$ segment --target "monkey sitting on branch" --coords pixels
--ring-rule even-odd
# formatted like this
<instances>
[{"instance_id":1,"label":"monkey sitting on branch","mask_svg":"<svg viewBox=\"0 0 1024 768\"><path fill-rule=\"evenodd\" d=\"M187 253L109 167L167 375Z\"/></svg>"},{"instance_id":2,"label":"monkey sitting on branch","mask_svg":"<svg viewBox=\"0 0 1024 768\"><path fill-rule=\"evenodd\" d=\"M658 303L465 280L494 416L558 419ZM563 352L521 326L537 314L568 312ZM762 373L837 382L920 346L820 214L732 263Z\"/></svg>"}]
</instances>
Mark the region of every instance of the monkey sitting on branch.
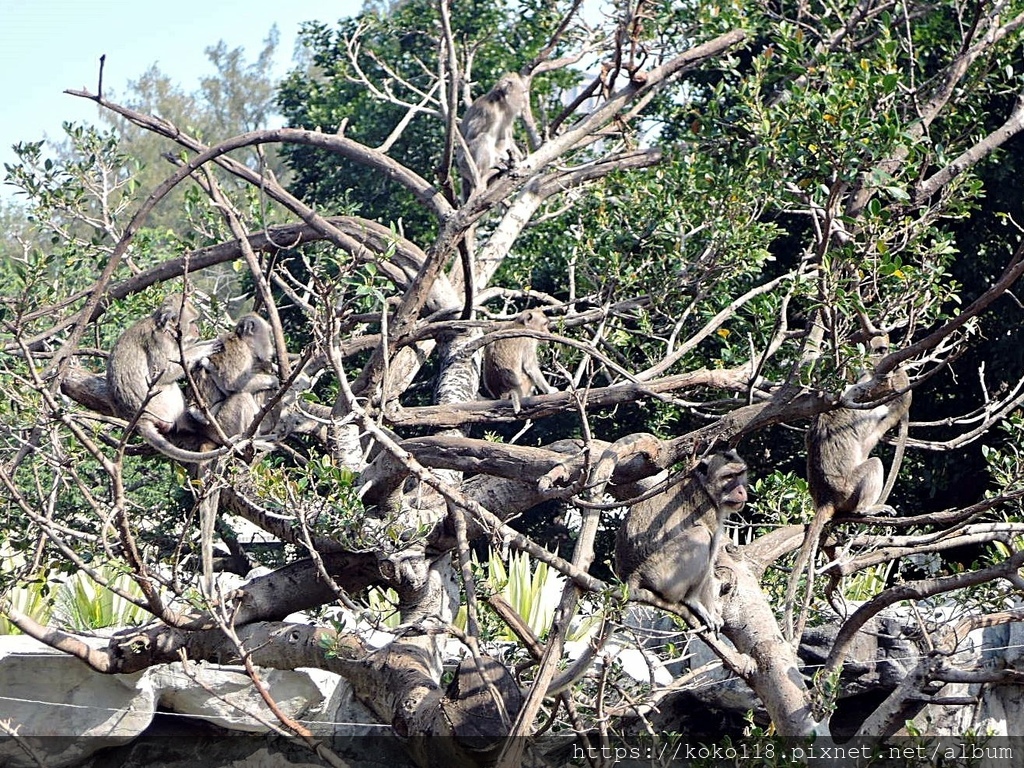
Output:
<instances>
[{"instance_id":1,"label":"monkey sitting on branch","mask_svg":"<svg viewBox=\"0 0 1024 768\"><path fill-rule=\"evenodd\" d=\"M720 584L715 575L715 563L723 540L725 523L731 515L742 510L747 500L747 465L734 449L705 458L683 479L673 483L667 490L633 504L617 534L614 559L615 572L632 589L646 589L667 601L684 606L716 635L723 624L719 602Z\"/></svg>"},{"instance_id":2,"label":"monkey sitting on branch","mask_svg":"<svg viewBox=\"0 0 1024 768\"><path fill-rule=\"evenodd\" d=\"M540 367L538 357L538 339L526 336L498 339L488 344L484 349L482 379L484 390L494 399L512 399L514 413L518 414L521 409L521 399L532 395L538 390L545 394L556 393L557 389L548 383ZM531 309L523 312L510 324L510 328L518 327L543 332L549 331L549 321L541 309Z\"/></svg>"},{"instance_id":3,"label":"monkey sitting on branch","mask_svg":"<svg viewBox=\"0 0 1024 768\"><path fill-rule=\"evenodd\" d=\"M221 341L200 342L196 321L198 314L192 304L180 293L169 295L158 308L132 325L120 335L109 354L106 372L107 386L114 409L118 416L133 424L136 432L150 445L162 453L183 463L196 463L209 460L221 454L223 450L198 452L182 449L169 441L165 435L177 433L195 434L195 425L186 408L184 396L177 382L202 359L218 351Z\"/></svg>"},{"instance_id":4,"label":"monkey sitting on branch","mask_svg":"<svg viewBox=\"0 0 1024 768\"><path fill-rule=\"evenodd\" d=\"M460 123L459 130L465 140L466 150L460 148L457 154L457 162L463 182L463 198L467 200L478 190L485 188L501 169L501 164L520 160L522 155L513 138L514 121L528 108L528 81L517 73L504 74L488 93L476 99L466 111Z\"/></svg>"},{"instance_id":5,"label":"monkey sitting on branch","mask_svg":"<svg viewBox=\"0 0 1024 768\"><path fill-rule=\"evenodd\" d=\"M841 407L815 415L806 434L808 483L815 511L815 515L797 557L787 586L784 624L794 639L801 635L804 615L795 629L792 622L793 604L800 575L806 568L805 604L809 602L814 580L814 561L824 529L836 514L861 516L877 512L892 512L884 504L894 484L906 441L912 393L909 388L909 379L903 368L897 368L867 395L874 400L895 394L892 399L872 408ZM887 481L881 459L870 455L885 434L898 425L900 430L899 440ZM882 335L872 338L873 357L877 359L884 354L888 339ZM857 383L862 385L871 379L871 373L864 373Z\"/></svg>"},{"instance_id":6,"label":"monkey sitting on branch","mask_svg":"<svg viewBox=\"0 0 1024 768\"><path fill-rule=\"evenodd\" d=\"M219 337L223 348L203 359L195 377L199 396L216 422L224 436L230 438L247 433L266 401L266 394L280 385L279 379L274 373L273 357L274 349L271 328L268 322L256 314L248 314L239 319L233 330ZM224 442L214 425L209 423L199 408L194 407L191 412L196 420L206 425L207 437L215 442Z\"/></svg>"},{"instance_id":7,"label":"monkey sitting on branch","mask_svg":"<svg viewBox=\"0 0 1024 768\"><path fill-rule=\"evenodd\" d=\"M202 360L195 377L198 395L212 421L197 407L192 408L193 418L204 425L207 438L216 443L223 443L250 430L264 405L267 393L279 386L279 378L272 373L274 349L270 324L256 314L248 314L240 318L232 330L219 336L222 348ZM223 459L195 466L195 477L201 480L202 494L199 501L201 560L204 590L207 596L213 597L213 542L220 503L219 476L223 469Z\"/></svg>"}]
</instances>

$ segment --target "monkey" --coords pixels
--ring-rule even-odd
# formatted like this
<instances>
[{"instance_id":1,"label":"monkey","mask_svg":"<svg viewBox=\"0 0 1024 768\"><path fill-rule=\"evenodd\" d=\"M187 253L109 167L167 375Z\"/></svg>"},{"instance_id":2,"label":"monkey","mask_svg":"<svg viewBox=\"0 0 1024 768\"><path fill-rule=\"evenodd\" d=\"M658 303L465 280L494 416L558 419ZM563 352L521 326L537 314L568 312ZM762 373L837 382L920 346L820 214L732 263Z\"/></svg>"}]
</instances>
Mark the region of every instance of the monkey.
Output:
<instances>
[{"instance_id":1,"label":"monkey","mask_svg":"<svg viewBox=\"0 0 1024 768\"><path fill-rule=\"evenodd\" d=\"M724 534L724 526L730 516L742 510L747 500L747 465L734 449L703 458L684 480L659 493L633 505L617 533L614 560L616 574L632 589L647 589L665 600L683 605L711 631L717 635L722 625L719 597L720 585L715 575L715 564Z\"/></svg>"},{"instance_id":2,"label":"monkey","mask_svg":"<svg viewBox=\"0 0 1024 768\"><path fill-rule=\"evenodd\" d=\"M106 379L114 409L120 417L130 422L135 421L135 429L146 442L164 454L183 463L196 463L211 459L221 454L222 450L199 452L185 450L171 443L164 435L176 432L193 432L193 425L185 406L185 400L177 381L185 376L185 367L190 369L202 358L215 352L221 342L198 342L197 311L181 293L169 295L158 308L126 329L115 342L108 357Z\"/></svg>"},{"instance_id":3,"label":"monkey","mask_svg":"<svg viewBox=\"0 0 1024 768\"><path fill-rule=\"evenodd\" d=\"M496 399L512 399L515 414L521 411L521 398L531 396L537 389L546 394L557 392L556 388L549 384L540 368L537 354L538 340L531 337L515 337L495 340L484 348L482 379L485 391ZM549 320L539 308L523 311L510 326L545 332L549 329Z\"/></svg>"},{"instance_id":4,"label":"monkey","mask_svg":"<svg viewBox=\"0 0 1024 768\"><path fill-rule=\"evenodd\" d=\"M231 438L249 431L264 404L267 391L279 387L279 378L272 373L274 349L270 324L255 313L241 317L232 330L220 336L222 348L202 360L195 378L199 395L225 438ZM222 467L216 462L197 466L196 475L204 480L204 494L199 503L201 558L204 585L208 596L213 596L213 544L220 493L213 485ZM206 425L206 437L214 443L223 441L215 426L208 421L198 408L194 408L194 419Z\"/></svg>"},{"instance_id":5,"label":"monkey","mask_svg":"<svg viewBox=\"0 0 1024 768\"><path fill-rule=\"evenodd\" d=\"M245 433L249 429L265 402L266 392L277 388L280 383L278 377L272 373L274 349L271 328L268 322L256 314L248 314L239 319L233 330L220 336L223 348L202 360L195 378L199 395L227 438ZM212 441L221 442L217 430L208 424L207 435ZM197 421L206 422L205 418L195 407L192 414Z\"/></svg>"},{"instance_id":6,"label":"monkey","mask_svg":"<svg viewBox=\"0 0 1024 768\"><path fill-rule=\"evenodd\" d=\"M519 74L512 72L502 76L488 93L477 98L466 111L460 123L459 130L465 140L466 150L459 149L457 160L464 187L464 199L468 199L478 189L484 188L499 173L499 162L522 159L522 154L513 139L514 121L523 114L528 105L528 81Z\"/></svg>"},{"instance_id":7,"label":"monkey","mask_svg":"<svg viewBox=\"0 0 1024 768\"><path fill-rule=\"evenodd\" d=\"M456 161L462 181L461 192L463 202L467 201L479 190L484 189L498 174L502 163L507 165L522 160L522 154L513 139L514 123L519 116L526 116L528 128L533 125L529 109L529 80L511 71L502 76L489 92L475 99L465 112L459 126L459 132L464 140L457 146ZM459 247L464 276L465 300L462 318L472 318L474 301L475 283L473 256L476 250L476 224L472 224L466 231Z\"/></svg>"},{"instance_id":8,"label":"monkey","mask_svg":"<svg viewBox=\"0 0 1024 768\"><path fill-rule=\"evenodd\" d=\"M909 382L905 372L898 370L892 374L888 387L893 391L905 391L890 402L871 409L840 408L816 415L807 433L808 481L816 510L829 508L833 513L862 515L883 501L884 471L881 459L869 455L884 435L894 427L907 420L912 394L907 388Z\"/></svg>"},{"instance_id":9,"label":"monkey","mask_svg":"<svg viewBox=\"0 0 1024 768\"><path fill-rule=\"evenodd\" d=\"M802 632L802 626L794 628L792 623L793 603L800 574L807 569L805 592L809 599L813 585L815 559L820 540L826 526L836 514L863 516L872 512L889 510L884 504L897 474L905 443L912 397L906 372L898 367L869 395L875 399L896 392L892 400L870 409L840 407L814 416L806 434L807 477L815 514L794 564L787 588L785 604L785 625L797 638ZM884 482L884 468L880 458L869 456L885 434L900 425L900 441L889 474L888 482ZM876 337L871 341L876 357L880 355L887 341ZM869 381L871 374L864 373L858 383Z\"/></svg>"}]
</instances>

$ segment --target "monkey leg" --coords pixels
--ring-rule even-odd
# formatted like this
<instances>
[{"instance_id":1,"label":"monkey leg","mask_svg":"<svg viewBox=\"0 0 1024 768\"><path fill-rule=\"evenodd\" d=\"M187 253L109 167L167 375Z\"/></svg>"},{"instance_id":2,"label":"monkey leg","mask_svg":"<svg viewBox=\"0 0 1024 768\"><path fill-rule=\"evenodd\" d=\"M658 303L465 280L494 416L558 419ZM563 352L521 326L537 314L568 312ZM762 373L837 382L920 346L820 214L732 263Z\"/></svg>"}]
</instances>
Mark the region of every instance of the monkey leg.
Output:
<instances>
[{"instance_id":1,"label":"monkey leg","mask_svg":"<svg viewBox=\"0 0 1024 768\"><path fill-rule=\"evenodd\" d=\"M647 558L639 570L639 586L647 588L668 601L686 606L700 622L716 633L722 624L717 607L716 582L712 572L713 566L710 561L712 534L704 525L697 525L667 540L660 551Z\"/></svg>"},{"instance_id":2,"label":"monkey leg","mask_svg":"<svg viewBox=\"0 0 1024 768\"><path fill-rule=\"evenodd\" d=\"M176 384L170 383L159 387L151 392L143 404L141 414L138 419L139 423L147 419L152 424L160 434L167 434L175 430L178 426L186 409L184 397L180 388Z\"/></svg>"},{"instance_id":3,"label":"monkey leg","mask_svg":"<svg viewBox=\"0 0 1024 768\"><path fill-rule=\"evenodd\" d=\"M187 409L186 415L190 422L189 426L192 427L201 428L209 426L210 422L199 407L193 406Z\"/></svg>"},{"instance_id":4,"label":"monkey leg","mask_svg":"<svg viewBox=\"0 0 1024 768\"><path fill-rule=\"evenodd\" d=\"M876 516L892 517L898 514L897 510L893 507L886 504L879 503L869 507L858 510L858 516L869 516L867 515Z\"/></svg>"},{"instance_id":5,"label":"monkey leg","mask_svg":"<svg viewBox=\"0 0 1024 768\"><path fill-rule=\"evenodd\" d=\"M136 425L136 431L145 442L163 454L184 464L194 464L208 461L223 455L227 449L221 448L215 450L198 452L182 449L170 442L157 428L152 421L146 419L139 421Z\"/></svg>"},{"instance_id":6,"label":"monkey leg","mask_svg":"<svg viewBox=\"0 0 1024 768\"><path fill-rule=\"evenodd\" d=\"M871 457L855 468L849 480L849 485L851 492L848 500L839 511L854 513L859 513L876 505L881 496L884 485L884 467L880 459L876 457Z\"/></svg>"},{"instance_id":7,"label":"monkey leg","mask_svg":"<svg viewBox=\"0 0 1024 768\"><path fill-rule=\"evenodd\" d=\"M233 394L224 401L215 415L218 422L225 434L230 438L243 434L251 427L259 412L254 396L246 391Z\"/></svg>"},{"instance_id":8,"label":"monkey leg","mask_svg":"<svg viewBox=\"0 0 1024 768\"><path fill-rule=\"evenodd\" d=\"M528 379L532 386L524 384L523 389L535 389L543 394L550 394L560 391L548 382L538 364L534 361L532 364L524 365L524 371ZM526 394L533 394L531 392Z\"/></svg>"},{"instance_id":9,"label":"monkey leg","mask_svg":"<svg viewBox=\"0 0 1024 768\"><path fill-rule=\"evenodd\" d=\"M685 605L710 629L713 634L718 635L723 623L719 601L720 595L720 584L713 572L715 565L711 564L702 582L695 587L684 601Z\"/></svg>"}]
</instances>

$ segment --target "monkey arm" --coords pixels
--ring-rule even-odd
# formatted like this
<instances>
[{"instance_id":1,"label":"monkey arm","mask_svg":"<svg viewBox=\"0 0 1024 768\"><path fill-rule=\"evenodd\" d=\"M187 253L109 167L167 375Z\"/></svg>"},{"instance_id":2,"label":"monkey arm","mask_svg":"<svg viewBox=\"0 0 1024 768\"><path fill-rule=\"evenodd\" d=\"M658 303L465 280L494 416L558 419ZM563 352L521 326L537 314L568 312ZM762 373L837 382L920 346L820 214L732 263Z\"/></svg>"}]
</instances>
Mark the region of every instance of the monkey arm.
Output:
<instances>
[{"instance_id":1,"label":"monkey arm","mask_svg":"<svg viewBox=\"0 0 1024 768\"><path fill-rule=\"evenodd\" d=\"M185 371L179 363L174 361L167 361L157 373L148 381L148 388L151 392L168 386L175 386L175 383L185 377Z\"/></svg>"},{"instance_id":2,"label":"monkey arm","mask_svg":"<svg viewBox=\"0 0 1024 768\"><path fill-rule=\"evenodd\" d=\"M207 341L199 342L186 347L183 354L185 367L190 370L203 360L223 350L224 344L222 339L218 338Z\"/></svg>"},{"instance_id":3,"label":"monkey arm","mask_svg":"<svg viewBox=\"0 0 1024 768\"><path fill-rule=\"evenodd\" d=\"M223 368L212 363L204 361L203 367L209 378L224 397L228 397L241 393L255 393L270 389L276 389L280 384L280 380L276 375L254 371L251 366L244 366L233 375L225 375Z\"/></svg>"},{"instance_id":4,"label":"monkey arm","mask_svg":"<svg viewBox=\"0 0 1024 768\"><path fill-rule=\"evenodd\" d=\"M159 361L161 372L152 383L153 387L171 384L185 378L186 369L190 371L198 365L202 365L207 362L209 357L223 349L223 342L218 339L196 344L184 348L181 360L171 358Z\"/></svg>"},{"instance_id":5,"label":"monkey arm","mask_svg":"<svg viewBox=\"0 0 1024 768\"><path fill-rule=\"evenodd\" d=\"M552 394L560 391L551 385L546 378L538 363L535 361L525 361L524 366L524 371L537 389L544 394Z\"/></svg>"},{"instance_id":6,"label":"monkey arm","mask_svg":"<svg viewBox=\"0 0 1024 768\"><path fill-rule=\"evenodd\" d=\"M236 390L237 392L254 393L272 389L277 389L280 385L280 380L276 375L261 373L252 373L242 385L241 389Z\"/></svg>"}]
</instances>

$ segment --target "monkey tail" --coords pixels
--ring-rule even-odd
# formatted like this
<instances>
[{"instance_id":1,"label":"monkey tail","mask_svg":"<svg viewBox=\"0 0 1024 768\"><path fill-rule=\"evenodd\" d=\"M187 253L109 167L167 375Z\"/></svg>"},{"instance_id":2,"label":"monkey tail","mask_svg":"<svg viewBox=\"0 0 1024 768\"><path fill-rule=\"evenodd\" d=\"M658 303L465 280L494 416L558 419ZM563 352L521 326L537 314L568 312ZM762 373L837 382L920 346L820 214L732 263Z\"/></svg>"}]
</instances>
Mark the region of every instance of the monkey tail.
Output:
<instances>
[{"instance_id":1,"label":"monkey tail","mask_svg":"<svg viewBox=\"0 0 1024 768\"><path fill-rule=\"evenodd\" d=\"M472 320L475 302L475 278L474 261L476 248L475 243L475 224L472 224L466 231L458 246L463 275L464 304L461 319Z\"/></svg>"},{"instance_id":2,"label":"monkey tail","mask_svg":"<svg viewBox=\"0 0 1024 768\"><path fill-rule=\"evenodd\" d=\"M894 454L884 486L876 505L885 505L893 488L901 467L909 431L909 411L905 411L900 420L898 436Z\"/></svg>"},{"instance_id":3,"label":"monkey tail","mask_svg":"<svg viewBox=\"0 0 1024 768\"><path fill-rule=\"evenodd\" d=\"M163 454L184 464L197 464L215 459L226 454L231 448L223 447L214 450L197 452L180 448L173 444L162 435L150 421L139 421L136 425L136 430L146 443Z\"/></svg>"},{"instance_id":4,"label":"monkey tail","mask_svg":"<svg viewBox=\"0 0 1024 768\"><path fill-rule=\"evenodd\" d=\"M814 565L821 538L825 528L835 514L834 504L828 503L816 508L814 517L795 560L787 585L784 602L784 614L783 627L787 637L791 642L798 643L806 624L808 611L813 592L815 573ZM798 617L794 625L794 609L799 579L806 570L806 579L803 599Z\"/></svg>"},{"instance_id":5,"label":"monkey tail","mask_svg":"<svg viewBox=\"0 0 1024 768\"><path fill-rule=\"evenodd\" d=\"M198 503L200 520L202 583L205 595L210 600L214 599L213 574L213 542L220 501L219 472L224 463L222 459L218 459L199 468L198 475L203 482L202 493Z\"/></svg>"}]
</instances>

